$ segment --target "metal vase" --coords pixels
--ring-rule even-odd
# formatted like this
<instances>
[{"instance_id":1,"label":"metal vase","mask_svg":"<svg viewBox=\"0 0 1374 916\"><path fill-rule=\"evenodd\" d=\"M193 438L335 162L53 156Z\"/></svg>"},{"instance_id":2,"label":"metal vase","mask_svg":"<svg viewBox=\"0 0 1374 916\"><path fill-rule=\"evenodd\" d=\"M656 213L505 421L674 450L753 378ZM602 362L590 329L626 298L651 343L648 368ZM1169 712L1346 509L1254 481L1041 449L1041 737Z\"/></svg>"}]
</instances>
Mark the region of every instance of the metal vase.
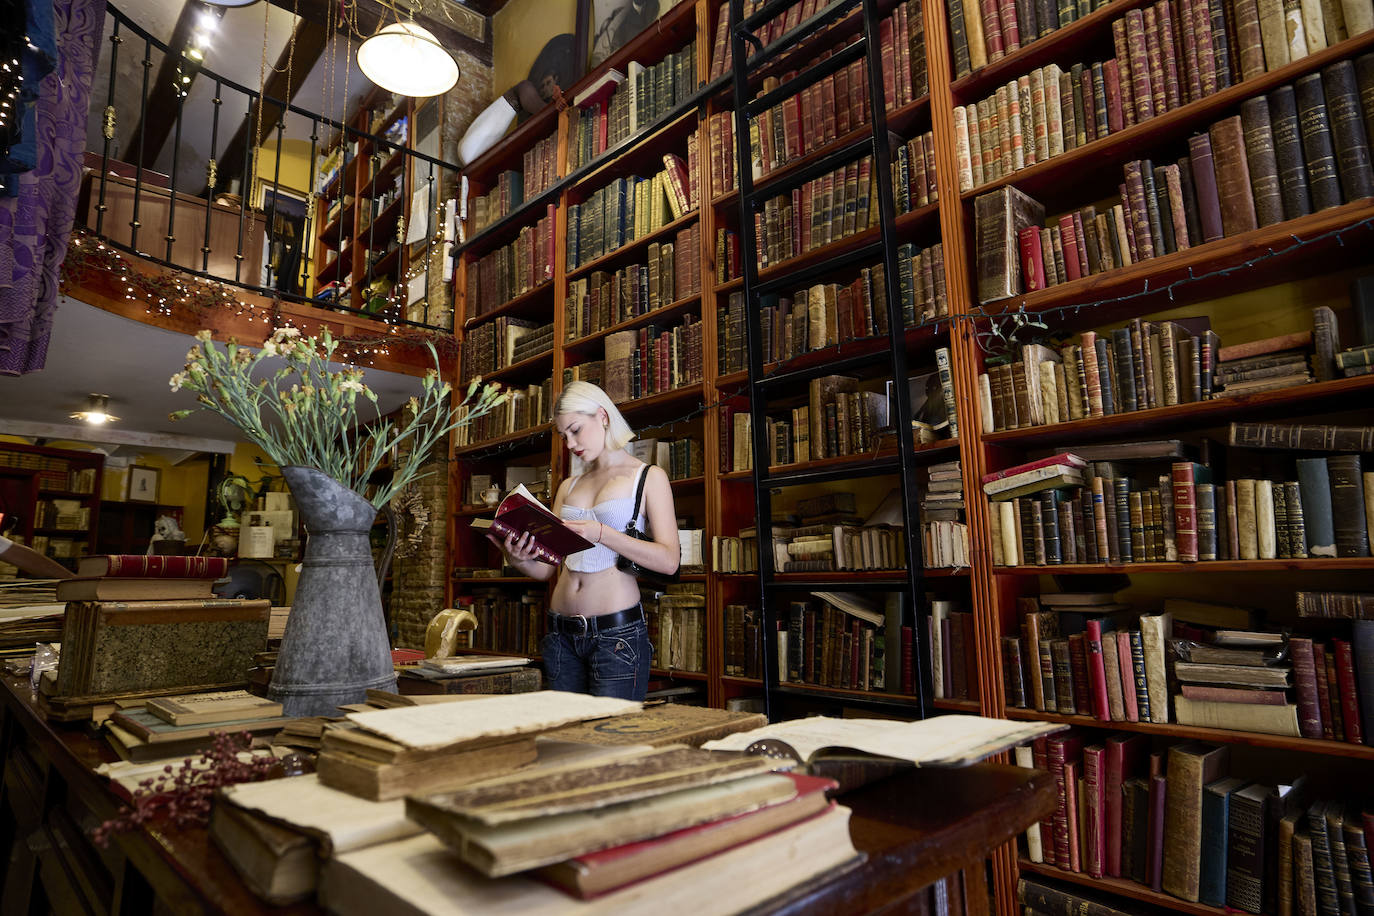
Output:
<instances>
[{"instance_id":1,"label":"metal vase","mask_svg":"<svg viewBox=\"0 0 1374 916\"><path fill-rule=\"evenodd\" d=\"M378 510L364 497L314 468L283 466L282 471L298 507L308 536L301 573L269 690L269 697L283 704L285 716L337 715L337 705L365 702L367 688L396 691L396 680L369 538Z\"/></svg>"}]
</instances>

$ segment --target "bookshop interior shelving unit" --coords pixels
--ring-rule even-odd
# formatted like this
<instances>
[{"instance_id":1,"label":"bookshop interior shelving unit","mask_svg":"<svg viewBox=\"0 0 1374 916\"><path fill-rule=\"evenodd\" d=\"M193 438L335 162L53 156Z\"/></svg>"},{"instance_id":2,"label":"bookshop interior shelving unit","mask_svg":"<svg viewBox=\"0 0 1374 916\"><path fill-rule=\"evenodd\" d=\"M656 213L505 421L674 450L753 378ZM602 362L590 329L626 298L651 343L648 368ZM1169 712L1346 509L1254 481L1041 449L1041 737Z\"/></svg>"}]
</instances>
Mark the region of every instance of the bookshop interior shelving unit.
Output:
<instances>
[{"instance_id":1,"label":"bookshop interior shelving unit","mask_svg":"<svg viewBox=\"0 0 1374 916\"><path fill-rule=\"evenodd\" d=\"M366 309L375 296L384 300L394 285L403 284L409 262L403 236L413 177L402 149L411 145L414 99L395 97L378 88L368 95L347 122L349 130L335 133L322 146L316 163L312 163L312 182L319 195L315 206L311 295L319 297L322 292L355 309Z\"/></svg>"},{"instance_id":2,"label":"bookshop interior shelving unit","mask_svg":"<svg viewBox=\"0 0 1374 916\"><path fill-rule=\"evenodd\" d=\"M99 549L101 486L104 457L101 453L60 449L14 443L0 443L0 512L17 517L18 521L9 534L11 538L74 568L76 559Z\"/></svg>"},{"instance_id":3,"label":"bookshop interior shelving unit","mask_svg":"<svg viewBox=\"0 0 1374 916\"><path fill-rule=\"evenodd\" d=\"M729 6L705 0L673 8L567 94L594 91L589 106L535 115L465 171L474 195L499 195L523 157L553 157L552 179L488 211L460 249L458 327L468 361L463 378L478 374L514 387L521 397L453 447L455 600L480 599L509 610L490 648L530 652L547 594L542 584L499 576L498 555L467 522L489 510L480 491L494 479L503 493L517 478L550 495L569 468L547 422L553 398L574 377L610 385L623 331L676 331L702 354L699 374L627 400L621 406L643 437L700 442L700 471L688 459L673 486L683 527L703 529L705 603L702 671L678 676L704 685L711 705L767 690L800 708L879 710L917 716L923 703L884 692L779 681L762 659L774 651L783 614L760 618L760 576L722 563L712 539L737 539L756 525L761 504L776 518L796 512L794 499L853 494L855 516L879 507L905 468L915 468L915 493L905 492L899 514L908 524L921 519L922 549L900 570L775 574L776 584L856 593L914 588L916 557L924 560L921 603L903 620L918 628L969 611L951 629L968 649L961 692L945 681L948 656L912 667L931 674L929 710L1066 722L1081 727L1085 746L1124 733L1147 737L1150 752L1193 741L1228 748L1230 774L1270 786L1318 775L1330 786L1374 763L1369 746L1167 722L1114 721L1022 704L1003 652L1045 592L1112 591L1140 615L1158 614L1167 598L1252 607L1265 625L1332 646L1352 639L1351 622L1300 617L1296 592L1369 592L1374 559L1362 556L1183 561L1151 553L1007 564L1003 508L983 498L983 476L1064 451L1094 448L1095 462L1128 455L1144 441L1178 442L1164 457L1117 459L1126 494L1138 493L1143 521L1150 491L1177 461L1197 462L1214 480L1294 480L1296 459L1336 453L1244 448L1228 444L1230 423L1370 425L1370 392L1365 375L1205 399L1187 392L1081 418L1043 405L1019 421L1016 394L1050 353L1083 343L1083 331L1109 339L1134 321L1193 329L1215 355L1285 334L1312 334L1315 306L1327 307L1339 328L1334 349L1369 342L1357 339L1348 288L1374 266L1374 203L1354 175L1312 172L1306 213L1280 197L1276 217L1272 185L1253 193L1245 168L1217 168L1218 195L1230 212L1216 232L1180 209L1178 227L1119 196L1123 177L1153 175L1158 164L1163 195L1181 186L1199 137L1209 137L1218 161L1231 162L1261 108L1283 115L1288 86L1314 116L1324 97L1333 133L1359 122L1374 131L1367 97L1362 109L1339 92L1352 60L1363 86L1374 79L1374 30L1343 35L1255 66L1256 31L1236 3L1150 5L1146 0L1060 5L1053 21L1013 42L1007 23L1045 9L1045 4L877 3L896 216L804 236L805 200L764 201L754 251L739 250L743 226L733 157L735 104L723 52ZM764 44L791 45L754 74L783 117L761 129L754 184L792 191L840 166L846 149L872 131L857 98L803 95L788 109L789 81L810 64L863 67L862 53L847 50L860 32L860 10L801 3L794 19L772 4L782 23ZM901 348L909 382L945 367L959 438L887 435L856 454L797 460L807 387L818 372L856 375L859 389L877 393L889 368L859 371ZM762 258L750 293L796 294L802 286L833 284L863 299L886 282L856 252L888 233L899 244L896 272L904 328L849 327L816 349L746 314L740 258ZM621 228L607 243L605 189L628 176L653 179L667 153L688 162L695 202L658 223ZM1219 914L1224 910L1126 880L1030 861L1013 847L992 860L994 898L1000 914L1016 913L1016 876L1020 870L1175 911ZM654 310L588 321L590 296L674 245L675 271L692 255L685 295L659 293ZM695 69L686 92L643 119L594 86L612 69L628 74L691 49ZM1008 210L988 207L988 195L1010 185L1043 207L1045 289L1021 285L1018 252L991 243ZM945 569L932 562L928 502L956 459L968 531L963 563ZM1051 271L1053 229L1075 214L1098 229L1089 259ZM1141 111L1143 95L1122 98L1150 55L1182 81L1149 93L1158 110ZM599 154L586 126L597 104L636 127ZM1028 100L1032 115L995 153L985 146L993 118ZM1126 258L1136 226L1116 222L1115 207L1141 214L1160 244ZM1226 81L1197 67L1202 27L1212 24L1213 60L1229 60ZM1057 122L1029 87L1068 87L1071 101ZM796 378L795 394L750 407L762 380ZM1101 72L1103 106L1085 105L1067 142L1075 86L1092 96ZM1166 11L1189 44L1171 57L1157 29ZM744 328L775 348L747 372ZM1271 128L1276 156L1295 142L1283 117ZM1137 22L1155 20L1156 37L1134 51ZM1247 198L1261 212L1251 227L1231 209ZM757 633L764 654L737 656L741 641ZM1244 28L1250 40L1217 54L1220 40ZM1040 113L1060 131L1060 140L1036 133ZM909 53L887 52L892 35L907 34ZM918 195L913 174L919 160L930 180ZM979 293L1000 279L1011 284L1000 296Z\"/></svg>"}]
</instances>

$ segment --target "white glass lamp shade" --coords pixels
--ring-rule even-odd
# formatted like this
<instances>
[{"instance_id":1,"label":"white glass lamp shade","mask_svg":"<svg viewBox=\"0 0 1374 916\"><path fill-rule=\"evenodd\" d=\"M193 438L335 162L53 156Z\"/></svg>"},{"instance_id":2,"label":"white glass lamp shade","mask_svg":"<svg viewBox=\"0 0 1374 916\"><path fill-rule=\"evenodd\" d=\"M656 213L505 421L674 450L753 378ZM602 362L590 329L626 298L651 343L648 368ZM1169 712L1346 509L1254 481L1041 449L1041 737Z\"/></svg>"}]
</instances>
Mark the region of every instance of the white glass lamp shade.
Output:
<instances>
[{"instance_id":1,"label":"white glass lamp shade","mask_svg":"<svg viewBox=\"0 0 1374 916\"><path fill-rule=\"evenodd\" d=\"M358 64L364 75L377 85L391 92L414 97L434 96L450 90L459 80L458 64L430 32L412 21L389 24L362 43L357 52Z\"/></svg>"},{"instance_id":2,"label":"white glass lamp shade","mask_svg":"<svg viewBox=\"0 0 1374 916\"><path fill-rule=\"evenodd\" d=\"M255 4L259 0L205 0L203 1L215 6L230 8L246 7Z\"/></svg>"}]
</instances>

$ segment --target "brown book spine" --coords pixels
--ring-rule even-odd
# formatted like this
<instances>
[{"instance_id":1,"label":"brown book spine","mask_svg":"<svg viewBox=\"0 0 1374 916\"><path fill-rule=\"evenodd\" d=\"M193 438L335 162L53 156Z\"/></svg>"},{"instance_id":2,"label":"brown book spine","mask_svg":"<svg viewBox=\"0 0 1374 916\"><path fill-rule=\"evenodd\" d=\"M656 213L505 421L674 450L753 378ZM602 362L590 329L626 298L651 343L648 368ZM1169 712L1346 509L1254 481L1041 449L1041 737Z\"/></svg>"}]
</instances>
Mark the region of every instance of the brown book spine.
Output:
<instances>
[{"instance_id":1,"label":"brown book spine","mask_svg":"<svg viewBox=\"0 0 1374 916\"><path fill-rule=\"evenodd\" d=\"M1345 741L1347 725L1340 696L1338 676L1334 651L1330 649L1324 649L1324 664L1325 676L1328 687L1325 697L1327 704L1327 713L1332 723L1334 740Z\"/></svg>"},{"instance_id":2,"label":"brown book spine","mask_svg":"<svg viewBox=\"0 0 1374 916\"><path fill-rule=\"evenodd\" d=\"M1360 700L1358 692L1355 668L1351 644L1347 639L1333 638L1332 642L1336 673L1339 687L1342 715L1345 726L1345 742L1355 744L1365 744L1361 721Z\"/></svg>"},{"instance_id":3,"label":"brown book spine","mask_svg":"<svg viewBox=\"0 0 1374 916\"><path fill-rule=\"evenodd\" d=\"M1192 19L1185 21L1184 32L1196 32L1197 58L1197 67L1199 71L1199 98L1213 94L1218 89L1217 56L1213 35L1211 4L1206 0L1192 0Z\"/></svg>"},{"instance_id":4,"label":"brown book spine","mask_svg":"<svg viewBox=\"0 0 1374 916\"><path fill-rule=\"evenodd\" d=\"M1321 73L1311 73L1295 81L1294 88L1309 186L1314 210L1318 211L1341 204L1341 189L1332 141L1331 126L1325 102Z\"/></svg>"},{"instance_id":5,"label":"brown book spine","mask_svg":"<svg viewBox=\"0 0 1374 916\"><path fill-rule=\"evenodd\" d=\"M1330 686L1326 664L1326 649L1324 643L1314 642L1312 646L1312 660L1316 683L1317 701L1322 728L1322 737L1328 740L1338 740L1336 730L1338 725L1332 715L1332 705L1330 699Z\"/></svg>"},{"instance_id":6,"label":"brown book spine","mask_svg":"<svg viewBox=\"0 0 1374 916\"><path fill-rule=\"evenodd\" d=\"M1143 177L1144 170L1141 160L1133 160L1126 163L1125 168L1126 185L1132 219L1133 237L1134 241L1133 254L1136 260L1155 257L1156 251L1153 240Z\"/></svg>"},{"instance_id":7,"label":"brown book spine","mask_svg":"<svg viewBox=\"0 0 1374 916\"><path fill-rule=\"evenodd\" d=\"M1257 228L1257 220L1250 186L1248 161L1240 116L1234 116L1214 123L1209 130L1213 154L1224 236L1229 237Z\"/></svg>"},{"instance_id":8,"label":"brown book spine","mask_svg":"<svg viewBox=\"0 0 1374 916\"><path fill-rule=\"evenodd\" d=\"M1119 17L1112 22L1113 44L1115 54L1114 63L1119 79L1122 124L1128 126L1136 123L1136 109L1131 64L1131 57L1127 35L1127 18Z\"/></svg>"},{"instance_id":9,"label":"brown book spine","mask_svg":"<svg viewBox=\"0 0 1374 916\"><path fill-rule=\"evenodd\" d=\"M1162 889L1187 901L1198 902L1200 887L1200 862L1202 838L1201 814L1203 787L1225 773L1229 759L1229 748L1195 744L1173 746L1168 753L1164 826L1164 854L1162 870Z\"/></svg>"},{"instance_id":10,"label":"brown book spine","mask_svg":"<svg viewBox=\"0 0 1374 916\"><path fill-rule=\"evenodd\" d=\"M1317 677L1313 657L1312 639L1303 637L1289 637L1289 651L1292 662L1295 696L1298 708L1299 728L1302 736L1308 738L1323 738L1323 726L1317 691Z\"/></svg>"},{"instance_id":11,"label":"brown book spine","mask_svg":"<svg viewBox=\"0 0 1374 916\"><path fill-rule=\"evenodd\" d=\"M1354 65L1350 60L1341 60L1327 66L1321 71L1338 172L1344 200L1349 201L1374 196L1374 167L1371 163L1370 141L1365 132Z\"/></svg>"},{"instance_id":12,"label":"brown book spine","mask_svg":"<svg viewBox=\"0 0 1374 916\"><path fill-rule=\"evenodd\" d=\"M1173 233L1177 250L1188 249L1192 243L1180 168L1176 163L1162 167L1166 194L1169 206L1170 216L1173 222Z\"/></svg>"},{"instance_id":13,"label":"brown book spine","mask_svg":"<svg viewBox=\"0 0 1374 916\"><path fill-rule=\"evenodd\" d=\"M1236 24L1236 39L1241 79L1248 80L1263 74L1265 70L1265 59L1257 0L1234 0L1234 13Z\"/></svg>"},{"instance_id":14,"label":"brown book spine","mask_svg":"<svg viewBox=\"0 0 1374 916\"><path fill-rule=\"evenodd\" d=\"M1157 11L1155 7L1147 7L1144 11L1144 36L1147 58L1150 70L1150 83L1153 96L1153 107L1155 115L1160 115L1170 110L1166 81L1165 66L1160 41L1160 31Z\"/></svg>"},{"instance_id":15,"label":"brown book spine","mask_svg":"<svg viewBox=\"0 0 1374 916\"><path fill-rule=\"evenodd\" d=\"M1365 513L1363 485L1360 455L1333 455L1327 458L1330 481L1330 489L1338 557L1369 557L1369 543Z\"/></svg>"},{"instance_id":16,"label":"brown book spine","mask_svg":"<svg viewBox=\"0 0 1374 916\"><path fill-rule=\"evenodd\" d=\"M1184 101L1190 102L1202 97L1202 77L1198 47L1201 33L1196 27L1196 11L1201 4L1204 8L1207 0L1175 0L1174 10L1178 17L1175 23L1178 27L1177 37L1181 46L1183 70L1180 80L1180 88L1184 96Z\"/></svg>"},{"instance_id":17,"label":"brown book spine","mask_svg":"<svg viewBox=\"0 0 1374 916\"><path fill-rule=\"evenodd\" d=\"M1155 7L1157 27L1159 32L1159 49L1161 69L1164 77L1165 96L1167 109L1172 110L1184 103L1178 66L1180 52L1179 43L1175 38L1173 11L1174 0L1159 0Z\"/></svg>"},{"instance_id":18,"label":"brown book spine","mask_svg":"<svg viewBox=\"0 0 1374 916\"><path fill-rule=\"evenodd\" d=\"M1145 32L1144 12L1139 9L1133 9L1126 14L1126 37L1129 54L1129 68L1137 122L1148 120L1155 115L1154 94L1152 83L1152 74Z\"/></svg>"},{"instance_id":19,"label":"brown book spine","mask_svg":"<svg viewBox=\"0 0 1374 916\"><path fill-rule=\"evenodd\" d=\"M1267 100L1261 95L1241 104L1241 116L1246 154L1256 217L1259 226L1266 226L1282 221L1284 214L1276 156Z\"/></svg>"},{"instance_id":20,"label":"brown book spine","mask_svg":"<svg viewBox=\"0 0 1374 916\"><path fill-rule=\"evenodd\" d=\"M1280 196L1285 220L1312 213L1312 203L1309 191L1306 165L1303 153L1301 133L1294 91L1292 85L1284 85L1271 91L1268 97L1271 129L1273 138L1275 162L1278 171Z\"/></svg>"}]
</instances>

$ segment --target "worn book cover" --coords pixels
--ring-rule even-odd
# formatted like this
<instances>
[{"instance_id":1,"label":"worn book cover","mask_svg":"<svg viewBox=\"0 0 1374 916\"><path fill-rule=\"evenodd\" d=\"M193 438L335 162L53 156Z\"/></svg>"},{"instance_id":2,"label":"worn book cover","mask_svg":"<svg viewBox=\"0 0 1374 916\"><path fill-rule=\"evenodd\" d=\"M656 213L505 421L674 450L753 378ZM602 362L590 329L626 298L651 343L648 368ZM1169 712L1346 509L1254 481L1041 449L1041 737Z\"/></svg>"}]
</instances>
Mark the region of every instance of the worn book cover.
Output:
<instances>
[{"instance_id":1,"label":"worn book cover","mask_svg":"<svg viewBox=\"0 0 1374 916\"><path fill-rule=\"evenodd\" d=\"M684 744L694 747L729 734L758 728L767 724L766 717L759 713L723 710L672 703L644 708L642 712L569 725L545 733L543 737L549 739L611 745L648 745L657 747L672 744Z\"/></svg>"},{"instance_id":2,"label":"worn book cover","mask_svg":"<svg viewBox=\"0 0 1374 916\"><path fill-rule=\"evenodd\" d=\"M594 545L568 527L556 516L531 495L521 483L502 500L493 519L477 518L472 520L471 526L476 529L489 529L498 537L519 537L528 533L533 539L532 549L542 561L555 565L559 565L568 554L589 549Z\"/></svg>"}]
</instances>

